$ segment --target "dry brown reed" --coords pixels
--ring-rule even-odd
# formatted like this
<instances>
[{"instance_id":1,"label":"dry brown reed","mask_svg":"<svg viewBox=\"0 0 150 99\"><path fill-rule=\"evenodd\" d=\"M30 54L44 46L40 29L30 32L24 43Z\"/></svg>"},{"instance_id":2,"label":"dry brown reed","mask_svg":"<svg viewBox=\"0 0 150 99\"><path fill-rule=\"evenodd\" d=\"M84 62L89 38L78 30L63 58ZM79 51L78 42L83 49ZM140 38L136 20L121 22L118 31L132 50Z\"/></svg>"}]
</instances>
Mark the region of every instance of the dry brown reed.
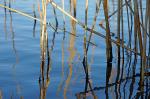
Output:
<instances>
[{"instance_id":1,"label":"dry brown reed","mask_svg":"<svg viewBox=\"0 0 150 99\"><path fill-rule=\"evenodd\" d=\"M69 60L69 73L65 82L65 86L63 94L64 94L64 99L67 99L67 91L70 84L70 83L72 76L73 68L72 63L76 54L76 51L74 47L75 43L75 37L76 36L70 35L69 48L69 52L70 54L68 62ZM70 14L72 15L73 13L73 15L76 19L76 0L70 0ZM75 35L76 35L76 22L75 21L71 19L70 21L71 25L71 32Z\"/></svg>"},{"instance_id":2,"label":"dry brown reed","mask_svg":"<svg viewBox=\"0 0 150 99\"><path fill-rule=\"evenodd\" d=\"M112 45L110 39L111 39L110 32L109 22L108 18L109 20L108 11L108 7L107 3L108 5L108 0L104 0L103 2L103 6L105 18L106 24L106 53L107 61L109 61L112 57Z\"/></svg>"},{"instance_id":3,"label":"dry brown reed","mask_svg":"<svg viewBox=\"0 0 150 99\"><path fill-rule=\"evenodd\" d=\"M46 19L47 15L47 11L46 8L47 10L46 6L47 8L46 1L47 0L42 0L42 7L41 20L43 20L43 22L41 24L41 33L40 42L41 50L41 54L42 60L45 60L46 50L46 45L47 45L46 43L47 39L46 41L47 35L47 31L46 27L47 29L46 24L47 24Z\"/></svg>"}]
</instances>

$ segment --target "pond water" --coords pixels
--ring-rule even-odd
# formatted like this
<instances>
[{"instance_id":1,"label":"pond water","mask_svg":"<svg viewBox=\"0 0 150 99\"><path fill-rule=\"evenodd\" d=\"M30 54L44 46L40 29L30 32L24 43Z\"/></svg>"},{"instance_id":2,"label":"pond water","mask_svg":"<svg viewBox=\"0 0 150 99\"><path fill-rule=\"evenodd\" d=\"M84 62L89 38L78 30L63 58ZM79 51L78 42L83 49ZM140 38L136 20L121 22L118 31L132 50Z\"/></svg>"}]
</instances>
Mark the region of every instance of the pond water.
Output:
<instances>
[{"instance_id":1,"label":"pond water","mask_svg":"<svg viewBox=\"0 0 150 99\"><path fill-rule=\"evenodd\" d=\"M89 78L87 82L83 64L82 62L84 57L84 29L80 26L76 24L76 36L70 34L66 31L64 39L64 32L58 29L58 32L54 32L54 31L49 25L47 28L48 35L49 55L49 60L46 59L45 64L42 69L41 51L40 44L40 22L33 20L27 17L21 15L17 13L6 10L0 6L0 99L86 99L84 98L91 99L115 99L122 98L124 99L137 98L141 95L146 98L149 94L149 77L145 76L145 83L143 91L139 90L141 86L139 85L140 79L140 66L141 62L139 57L136 61L134 55L129 57L125 50L125 58L117 59L117 46L113 43L113 61L107 64L106 53L106 48L105 39L93 34L91 42L89 47L88 54ZM30 15L34 16L33 9L35 9L36 17L39 18L38 6L37 5L38 3L34 0L11 0L11 7L18 10L22 11ZM85 0L77 1L77 19L84 23ZM92 25L95 12L95 1L89 0L88 25L90 28ZM55 26L55 19L52 5L48 4L47 10L47 21L53 23ZM100 28L98 24L100 21L104 20L104 14L101 7L99 15L98 14L95 30L100 32L105 35L105 30ZM58 27L63 28L63 14L58 10L56 10L57 17L58 23ZM115 16L110 19L110 25L112 33L117 31L117 24ZM71 31L70 19L66 15L66 30ZM110 2L109 7L111 12L116 9L116 2ZM65 0L65 10L69 13L69 0ZM59 5L61 5L61 0L53 0ZM85 87L87 84L88 86L87 93L85 93ZM4 4L4 0L0 0L0 4ZM9 6L8 0L6 0L6 5ZM127 20L125 17L125 24L127 24ZM127 33L125 36L125 41L127 38ZM125 27L124 32L128 31ZM41 74L41 71L45 73ZM92 87L90 88L88 84ZM115 4L112 6L110 5ZM125 16L126 18L126 11Z\"/></svg>"}]
</instances>

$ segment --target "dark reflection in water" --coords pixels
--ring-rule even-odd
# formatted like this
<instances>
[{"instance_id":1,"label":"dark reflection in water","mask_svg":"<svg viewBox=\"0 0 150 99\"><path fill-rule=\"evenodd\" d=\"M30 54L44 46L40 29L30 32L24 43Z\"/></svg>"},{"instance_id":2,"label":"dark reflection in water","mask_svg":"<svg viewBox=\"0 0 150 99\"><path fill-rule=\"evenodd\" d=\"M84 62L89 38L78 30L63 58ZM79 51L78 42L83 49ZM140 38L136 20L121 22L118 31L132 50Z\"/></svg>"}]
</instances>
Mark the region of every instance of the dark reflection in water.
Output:
<instances>
[{"instance_id":1,"label":"dark reflection in water","mask_svg":"<svg viewBox=\"0 0 150 99\"><path fill-rule=\"evenodd\" d=\"M38 21L34 20L33 31L33 37L35 37L36 24L37 22ZM34 18L36 18L35 5L33 5L33 12Z\"/></svg>"},{"instance_id":2,"label":"dark reflection in water","mask_svg":"<svg viewBox=\"0 0 150 99\"><path fill-rule=\"evenodd\" d=\"M109 90L107 86L108 86L110 77L111 77L112 65L112 58L107 62L106 73L106 90L105 88L106 99L109 99L108 90Z\"/></svg>"},{"instance_id":3,"label":"dark reflection in water","mask_svg":"<svg viewBox=\"0 0 150 99\"><path fill-rule=\"evenodd\" d=\"M12 45L14 53L16 58L16 62L13 67L15 67L15 66L18 62L18 58L17 51L15 45L15 33L13 27L13 22L12 13L9 9L10 19L10 31L12 35L11 34L12 41ZM11 0L9 0L9 8L11 8Z\"/></svg>"},{"instance_id":4,"label":"dark reflection in water","mask_svg":"<svg viewBox=\"0 0 150 99\"><path fill-rule=\"evenodd\" d=\"M48 87L50 83L50 79L49 74L50 69L48 68L50 68L49 61L50 61L49 59L47 65L45 65L45 61L41 61L41 71L40 69L41 73L39 80L40 96L40 99L46 99L46 95ZM47 68L46 73L46 77L45 75L45 71L44 73L45 70L43 69Z\"/></svg>"},{"instance_id":5,"label":"dark reflection in water","mask_svg":"<svg viewBox=\"0 0 150 99\"><path fill-rule=\"evenodd\" d=\"M41 58L40 72L39 82L40 92L40 99L46 99L46 95L48 87L50 83L50 73L49 75L51 68L50 70L51 66L51 52L52 50L49 50L48 43L48 37L47 40L46 44L47 46L46 45L47 53L47 61L42 59ZM51 49L53 48L54 44L53 42L51 47L53 47Z\"/></svg>"},{"instance_id":6,"label":"dark reflection in water","mask_svg":"<svg viewBox=\"0 0 150 99\"><path fill-rule=\"evenodd\" d=\"M57 27L56 26L54 33L53 31L53 35L50 48L49 49L48 36L47 39L45 43L46 43L47 61L42 59L41 61L41 65L40 68L41 66L40 71L41 73L39 79L40 93L40 99L46 99L46 95L48 87L50 83L50 78L51 64L52 58L51 57L55 43L55 36L57 31Z\"/></svg>"},{"instance_id":7,"label":"dark reflection in water","mask_svg":"<svg viewBox=\"0 0 150 99\"><path fill-rule=\"evenodd\" d=\"M140 79L141 75L140 73L136 73L136 67L137 61L136 56L133 61L131 59L133 58L129 57L128 58L126 62L125 67L128 68L127 74L126 78L124 74L124 73L118 77L118 72L116 76L117 81L116 81L113 83L109 83L110 81L110 77L113 76L112 73L112 60L109 61L111 62L107 62L106 75L106 86L96 87L89 89L84 92L79 92L81 93L76 94L77 99L82 99L86 98L86 94L89 93L90 93L100 90L104 90L105 88L106 99L112 98L108 96L110 95L109 88L110 88L114 86L115 94L116 95L115 99L122 99L120 98L128 99L126 98L131 99L133 98L138 99L149 99L149 84L147 83L149 80L148 74L149 76L149 74L144 73L145 77L146 77L145 80L147 80L146 85L141 86L141 84L140 86L141 80L139 80L139 89L138 87L139 92L138 90L135 95L134 91L135 87L134 88L136 79ZM129 87L129 95L127 92L127 88L128 90L127 84L131 85ZM146 91L144 90L144 86L146 86ZM91 82L86 82L86 85L89 85L87 84ZM117 64L120 65L119 60ZM87 80L86 78L86 81L89 81L89 79ZM123 85L123 89L121 88ZM121 90L123 90L123 94L122 92ZM122 61L124 64L123 60ZM119 79L120 76L120 81Z\"/></svg>"},{"instance_id":8,"label":"dark reflection in water","mask_svg":"<svg viewBox=\"0 0 150 99\"><path fill-rule=\"evenodd\" d=\"M130 90L129 97L127 98L131 99L132 98L134 86L135 82L135 78L133 76L133 78L130 85L129 90ZM136 58L135 58L132 65L132 76L135 75L136 66L137 60Z\"/></svg>"}]
</instances>

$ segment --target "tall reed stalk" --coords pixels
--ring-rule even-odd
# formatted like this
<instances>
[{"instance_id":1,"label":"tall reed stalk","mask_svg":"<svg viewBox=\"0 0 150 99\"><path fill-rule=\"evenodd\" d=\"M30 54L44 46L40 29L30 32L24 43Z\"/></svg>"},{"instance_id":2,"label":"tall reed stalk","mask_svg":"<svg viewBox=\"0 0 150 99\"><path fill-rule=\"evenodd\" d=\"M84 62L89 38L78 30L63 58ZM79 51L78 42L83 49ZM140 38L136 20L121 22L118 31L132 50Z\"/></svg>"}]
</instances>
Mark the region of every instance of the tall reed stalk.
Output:
<instances>
[{"instance_id":1,"label":"tall reed stalk","mask_svg":"<svg viewBox=\"0 0 150 99\"><path fill-rule=\"evenodd\" d=\"M144 56L142 55L143 49L142 36L141 32L140 21L139 12L138 7L139 9L138 4L139 3L135 0L134 1L134 19L135 23L134 26L135 24L135 29L138 37L139 43L139 47L141 56Z\"/></svg>"},{"instance_id":2,"label":"tall reed stalk","mask_svg":"<svg viewBox=\"0 0 150 99\"><path fill-rule=\"evenodd\" d=\"M137 33L138 38L139 42L139 46L141 57L141 61L140 75L140 85L142 90L144 88L142 87L144 84L144 66L145 68L144 64L145 65L144 61L142 61L143 60L145 56L142 56L145 54L142 54L146 52L143 50L143 48L142 37L140 24L140 20L138 6L138 2L135 0L134 1L134 21L136 21L134 25L135 25L135 28L134 28L136 32L134 33Z\"/></svg>"},{"instance_id":3,"label":"tall reed stalk","mask_svg":"<svg viewBox=\"0 0 150 99\"><path fill-rule=\"evenodd\" d=\"M147 64L150 68L150 5L149 7L150 1L148 0L146 0L146 7L145 20L145 26L146 32L144 32L144 35L143 40L144 38L143 45L143 50L145 50L145 53L142 54L146 54L146 49L149 49L148 53L147 51L148 55L148 59ZM147 33L148 31L149 35L148 37L146 33ZM144 61L146 61L146 57L145 56ZM148 48L147 45L147 44L149 44ZM148 41L148 42L147 43L147 41Z\"/></svg>"},{"instance_id":4,"label":"tall reed stalk","mask_svg":"<svg viewBox=\"0 0 150 99\"><path fill-rule=\"evenodd\" d=\"M86 0L86 1L85 5L86 3L85 8L85 24L87 27L88 17L88 4L89 0ZM83 48L84 46L84 56L86 57L86 61L87 59L86 47L87 35L87 30L85 29L84 39L84 43Z\"/></svg>"},{"instance_id":5,"label":"tall reed stalk","mask_svg":"<svg viewBox=\"0 0 150 99\"><path fill-rule=\"evenodd\" d=\"M47 36L46 38L47 34L46 25L47 24L46 20L47 12L47 6L46 8L47 4L46 6L46 0L42 0L42 9L41 20L43 20L41 23L41 35L40 40L41 52L41 56L43 60L45 59L46 51L46 40Z\"/></svg>"},{"instance_id":6,"label":"tall reed stalk","mask_svg":"<svg viewBox=\"0 0 150 99\"><path fill-rule=\"evenodd\" d=\"M126 10L127 16L128 30L128 45L127 45L131 50L132 44L131 46L132 36L132 20L133 22L132 18L132 14L130 10L129 12L129 7L128 6L131 6L131 3L128 5L126 1L125 5L126 3ZM130 53L131 53L131 52L130 51Z\"/></svg>"},{"instance_id":7,"label":"tall reed stalk","mask_svg":"<svg viewBox=\"0 0 150 99\"><path fill-rule=\"evenodd\" d=\"M110 39L111 39L110 32L109 22L108 18L109 20L108 13L108 7L107 3L108 5L108 0L104 0L103 2L103 6L105 18L106 24L106 51L107 61L109 61L112 57L112 45Z\"/></svg>"}]
</instances>

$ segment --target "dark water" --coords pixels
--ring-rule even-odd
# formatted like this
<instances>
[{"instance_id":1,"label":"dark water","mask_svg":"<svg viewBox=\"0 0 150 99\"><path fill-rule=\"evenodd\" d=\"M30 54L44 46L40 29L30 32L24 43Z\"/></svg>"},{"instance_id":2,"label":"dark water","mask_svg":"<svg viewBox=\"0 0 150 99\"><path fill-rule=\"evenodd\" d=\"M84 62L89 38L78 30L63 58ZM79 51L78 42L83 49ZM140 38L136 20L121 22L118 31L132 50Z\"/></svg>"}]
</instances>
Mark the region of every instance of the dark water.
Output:
<instances>
[{"instance_id":1,"label":"dark water","mask_svg":"<svg viewBox=\"0 0 150 99\"><path fill-rule=\"evenodd\" d=\"M106 60L105 47L106 49L105 39L102 38L96 35L93 35L92 42L96 45L90 44L88 53L89 75L89 81L92 87L93 92L89 87L87 94L84 93L86 82L86 77L82 63L84 55L83 42L84 30L78 24L76 28L76 33L77 37L73 36L68 33L65 34L65 39L63 39L64 35L64 31L53 32L53 29L50 27L47 28L50 54L50 68L49 72L46 72L47 64L45 64L45 77L42 79L38 79L42 76L40 71L42 62L41 60L40 37L40 22L33 23L35 21L26 17L13 12L5 11L5 9L0 7L0 99L38 99L81 99L85 97L88 99L106 99L111 99L124 98L122 99L138 98L142 96L146 98L149 94L149 77L145 76L145 83L143 91L140 90L141 86L139 85L140 79L140 59L135 60L134 55L128 58L125 52L125 58L117 59L117 46L113 44L113 55L114 57L112 63L107 63ZM33 5L35 5L36 16L39 18L39 13L37 7L37 3L33 0L21 0L17 1L15 0L11 4L12 8L18 9L33 16ZM85 1L77 2L77 18L83 22L84 22L84 12ZM88 23L90 27L93 21L95 10L95 1L89 0L89 12ZM51 4L48 7L48 12L47 21L55 24L55 20ZM105 34L105 30L101 29L98 25L100 21L104 19L103 12L102 10L97 19L97 23L96 30L101 32L101 33ZM56 9L56 12L60 27L63 27L63 22L62 13ZM117 26L115 16L109 21L113 23L111 23L112 31L116 32L115 24ZM66 30L70 31L71 26L70 21L68 17L66 17ZM69 0L67 0L65 5L66 9L69 13ZM60 6L62 1L55 0ZM114 6L110 6L111 11ZM3 4L3 1L1 0L0 4Z\"/></svg>"}]
</instances>

